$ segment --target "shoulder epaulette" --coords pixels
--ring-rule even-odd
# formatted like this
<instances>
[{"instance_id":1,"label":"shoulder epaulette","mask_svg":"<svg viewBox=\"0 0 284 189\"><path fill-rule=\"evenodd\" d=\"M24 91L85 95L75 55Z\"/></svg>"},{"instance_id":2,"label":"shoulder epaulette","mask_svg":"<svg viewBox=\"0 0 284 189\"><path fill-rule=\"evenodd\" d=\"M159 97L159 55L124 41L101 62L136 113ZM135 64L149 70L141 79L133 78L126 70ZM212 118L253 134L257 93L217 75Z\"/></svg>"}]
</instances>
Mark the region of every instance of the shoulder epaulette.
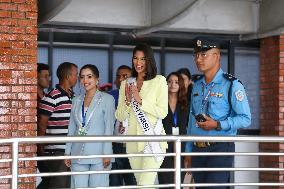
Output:
<instances>
[{"instance_id":1,"label":"shoulder epaulette","mask_svg":"<svg viewBox=\"0 0 284 189\"><path fill-rule=\"evenodd\" d=\"M223 73L224 78L225 78L230 81L232 82L232 81L236 80L242 84L242 82L234 76L231 74L227 73Z\"/></svg>"},{"instance_id":2,"label":"shoulder epaulette","mask_svg":"<svg viewBox=\"0 0 284 189\"><path fill-rule=\"evenodd\" d=\"M200 74L194 74L196 75L192 75L192 81L195 82L203 78L205 76Z\"/></svg>"}]
</instances>

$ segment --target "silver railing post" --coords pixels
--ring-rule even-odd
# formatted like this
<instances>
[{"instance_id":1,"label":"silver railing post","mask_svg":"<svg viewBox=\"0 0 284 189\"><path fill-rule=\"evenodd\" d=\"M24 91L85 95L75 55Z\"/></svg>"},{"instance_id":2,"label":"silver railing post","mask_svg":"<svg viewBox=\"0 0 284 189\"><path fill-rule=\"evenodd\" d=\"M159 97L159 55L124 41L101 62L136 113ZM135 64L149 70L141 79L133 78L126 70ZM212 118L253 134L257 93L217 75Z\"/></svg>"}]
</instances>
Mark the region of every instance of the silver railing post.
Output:
<instances>
[{"instance_id":1,"label":"silver railing post","mask_svg":"<svg viewBox=\"0 0 284 189\"><path fill-rule=\"evenodd\" d=\"M175 160L175 187L176 189L180 189L181 187L181 140L179 139L178 138L175 142L175 149L176 153Z\"/></svg>"},{"instance_id":2,"label":"silver railing post","mask_svg":"<svg viewBox=\"0 0 284 189\"><path fill-rule=\"evenodd\" d=\"M19 145L18 147L19 143L18 140L14 140L13 142L12 149L13 147L12 152L12 189L17 189L18 187L18 151Z\"/></svg>"}]
</instances>

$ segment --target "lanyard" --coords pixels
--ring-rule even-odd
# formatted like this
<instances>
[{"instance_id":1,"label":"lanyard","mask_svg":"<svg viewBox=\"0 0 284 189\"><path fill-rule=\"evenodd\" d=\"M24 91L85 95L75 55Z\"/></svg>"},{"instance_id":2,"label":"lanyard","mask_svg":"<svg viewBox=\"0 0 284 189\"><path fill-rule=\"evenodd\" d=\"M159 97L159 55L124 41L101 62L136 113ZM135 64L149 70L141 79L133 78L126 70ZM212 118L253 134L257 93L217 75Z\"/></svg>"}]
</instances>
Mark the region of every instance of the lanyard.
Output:
<instances>
[{"instance_id":1,"label":"lanyard","mask_svg":"<svg viewBox=\"0 0 284 189\"><path fill-rule=\"evenodd\" d=\"M84 107L84 103L83 101L82 108L82 128L84 128L86 123L86 116L87 110L85 113Z\"/></svg>"},{"instance_id":2,"label":"lanyard","mask_svg":"<svg viewBox=\"0 0 284 189\"><path fill-rule=\"evenodd\" d=\"M175 111L173 115L174 126L177 127L177 111Z\"/></svg>"},{"instance_id":3,"label":"lanyard","mask_svg":"<svg viewBox=\"0 0 284 189\"><path fill-rule=\"evenodd\" d=\"M204 97L202 101L201 112L205 111L204 110L204 108L208 102L208 101L211 91L215 84L213 82L210 87L211 88L209 88L207 93L205 97L204 94L204 85L202 82L202 93L203 97Z\"/></svg>"}]
</instances>

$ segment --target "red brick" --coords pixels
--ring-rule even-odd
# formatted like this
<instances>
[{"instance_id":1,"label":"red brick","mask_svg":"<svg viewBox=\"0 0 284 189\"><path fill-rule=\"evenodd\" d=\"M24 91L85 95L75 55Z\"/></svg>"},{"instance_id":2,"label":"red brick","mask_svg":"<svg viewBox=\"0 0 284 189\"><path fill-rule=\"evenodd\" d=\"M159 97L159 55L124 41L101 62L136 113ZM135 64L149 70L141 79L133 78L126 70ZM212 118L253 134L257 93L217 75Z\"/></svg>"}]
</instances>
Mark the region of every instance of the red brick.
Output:
<instances>
[{"instance_id":1,"label":"red brick","mask_svg":"<svg viewBox=\"0 0 284 189\"><path fill-rule=\"evenodd\" d=\"M5 153L9 152L7 153L11 152L11 146L7 145L0 145L0 152L2 153L6 152ZM0 175L3 175L1 173L3 172L0 170ZM9 173L8 172L8 174L9 174Z\"/></svg>"},{"instance_id":2,"label":"red brick","mask_svg":"<svg viewBox=\"0 0 284 189\"><path fill-rule=\"evenodd\" d=\"M18 23L17 19L7 18L0 18L0 25L5 26L16 26Z\"/></svg>"},{"instance_id":3,"label":"red brick","mask_svg":"<svg viewBox=\"0 0 284 189\"><path fill-rule=\"evenodd\" d=\"M7 3L11 2L11 0L0 0L0 3Z\"/></svg>"},{"instance_id":4,"label":"red brick","mask_svg":"<svg viewBox=\"0 0 284 189\"><path fill-rule=\"evenodd\" d=\"M1 64L6 63L12 62L11 61L11 56L9 55L2 55L1 57L0 55L0 60Z\"/></svg>"},{"instance_id":5,"label":"red brick","mask_svg":"<svg viewBox=\"0 0 284 189\"><path fill-rule=\"evenodd\" d=\"M4 130L0 132L0 138L9 138L13 135L11 135L11 131L4 131Z\"/></svg>"},{"instance_id":6,"label":"red brick","mask_svg":"<svg viewBox=\"0 0 284 189\"><path fill-rule=\"evenodd\" d=\"M26 27L26 33L29 34L35 34L35 36L38 32L38 29L35 27Z\"/></svg>"},{"instance_id":7,"label":"red brick","mask_svg":"<svg viewBox=\"0 0 284 189\"><path fill-rule=\"evenodd\" d=\"M37 71L35 70L31 71L25 71L24 73L24 77L27 78L36 78L37 76Z\"/></svg>"},{"instance_id":8,"label":"red brick","mask_svg":"<svg viewBox=\"0 0 284 189\"><path fill-rule=\"evenodd\" d=\"M0 32L3 33L9 33L10 29L10 27L8 26L0 26ZM3 35L2 33L1 35Z\"/></svg>"},{"instance_id":9,"label":"red brick","mask_svg":"<svg viewBox=\"0 0 284 189\"><path fill-rule=\"evenodd\" d=\"M19 84L23 84L28 85L37 84L37 79L35 78L25 78L23 79L19 78L18 81Z\"/></svg>"},{"instance_id":10,"label":"red brick","mask_svg":"<svg viewBox=\"0 0 284 189\"><path fill-rule=\"evenodd\" d=\"M16 34L1 34L0 36L0 40L3 41L14 41L18 39L16 38L18 38Z\"/></svg>"},{"instance_id":11,"label":"red brick","mask_svg":"<svg viewBox=\"0 0 284 189\"><path fill-rule=\"evenodd\" d=\"M11 31L10 29L11 33L21 34L25 34L26 33L26 29L23 27L11 27Z\"/></svg>"},{"instance_id":12,"label":"red brick","mask_svg":"<svg viewBox=\"0 0 284 189\"><path fill-rule=\"evenodd\" d=\"M31 92L36 93L37 91L37 86L25 86L25 92Z\"/></svg>"},{"instance_id":13,"label":"red brick","mask_svg":"<svg viewBox=\"0 0 284 189\"><path fill-rule=\"evenodd\" d=\"M37 35L31 35L25 34L27 35L22 34L18 34L20 35L17 35L17 40L22 41L36 41L37 39Z\"/></svg>"},{"instance_id":14,"label":"red brick","mask_svg":"<svg viewBox=\"0 0 284 189\"><path fill-rule=\"evenodd\" d=\"M32 99L36 100L37 98L37 93L18 93L18 99L21 100L34 100Z\"/></svg>"},{"instance_id":15,"label":"red brick","mask_svg":"<svg viewBox=\"0 0 284 189\"><path fill-rule=\"evenodd\" d=\"M11 116L11 122L15 123L24 122L25 120L24 116L20 116L16 115L18 116Z\"/></svg>"},{"instance_id":16,"label":"red brick","mask_svg":"<svg viewBox=\"0 0 284 189\"><path fill-rule=\"evenodd\" d=\"M32 63L36 64L37 62L37 56L29 56L26 58L26 62Z\"/></svg>"},{"instance_id":17,"label":"red brick","mask_svg":"<svg viewBox=\"0 0 284 189\"><path fill-rule=\"evenodd\" d=\"M6 93L4 92L10 92L11 88L10 86L0 86L0 93L4 93L2 92Z\"/></svg>"},{"instance_id":18,"label":"red brick","mask_svg":"<svg viewBox=\"0 0 284 189\"><path fill-rule=\"evenodd\" d=\"M12 42L12 48L16 48L14 49L21 48L25 48L25 42L21 41L14 41L16 42Z\"/></svg>"},{"instance_id":19,"label":"red brick","mask_svg":"<svg viewBox=\"0 0 284 189\"><path fill-rule=\"evenodd\" d=\"M9 41L0 41L0 48L6 48L11 47L11 42Z\"/></svg>"},{"instance_id":20,"label":"red brick","mask_svg":"<svg viewBox=\"0 0 284 189\"><path fill-rule=\"evenodd\" d=\"M16 56L12 56L12 62L17 63L26 63L26 57L24 56L14 55Z\"/></svg>"},{"instance_id":21,"label":"red brick","mask_svg":"<svg viewBox=\"0 0 284 189\"><path fill-rule=\"evenodd\" d=\"M15 92L13 93L18 92L16 93L20 92L23 92L24 90L24 86L12 86L12 92Z\"/></svg>"},{"instance_id":22,"label":"red brick","mask_svg":"<svg viewBox=\"0 0 284 189\"><path fill-rule=\"evenodd\" d=\"M26 48L31 49L36 49L37 47L37 42L33 41L27 41L26 44ZM35 53L37 53L36 51Z\"/></svg>"},{"instance_id":23,"label":"red brick","mask_svg":"<svg viewBox=\"0 0 284 189\"><path fill-rule=\"evenodd\" d=\"M11 107L10 102L11 101L6 101L0 100L0 107Z\"/></svg>"},{"instance_id":24,"label":"red brick","mask_svg":"<svg viewBox=\"0 0 284 189\"><path fill-rule=\"evenodd\" d=\"M13 130L17 129L17 124L4 123L0 123L0 128L1 132L3 130ZM1 159L3 158L2 156Z\"/></svg>"},{"instance_id":25,"label":"red brick","mask_svg":"<svg viewBox=\"0 0 284 189\"><path fill-rule=\"evenodd\" d=\"M25 71L30 70L36 70L37 69L37 65L35 64L21 64L19 65L18 63L17 68L17 69L22 70L27 70ZM38 83L36 82L32 83L34 84ZM26 61L30 63L32 62ZM28 84L30 83L25 83Z\"/></svg>"},{"instance_id":26,"label":"red brick","mask_svg":"<svg viewBox=\"0 0 284 189\"><path fill-rule=\"evenodd\" d=\"M25 0L12 0L13 3L25 3L27 1Z\"/></svg>"},{"instance_id":27,"label":"red brick","mask_svg":"<svg viewBox=\"0 0 284 189\"><path fill-rule=\"evenodd\" d=\"M0 10L0 18L7 18L11 17L11 12L10 11Z\"/></svg>"},{"instance_id":28,"label":"red brick","mask_svg":"<svg viewBox=\"0 0 284 189\"><path fill-rule=\"evenodd\" d=\"M25 102L23 101L11 101L11 107L14 107L21 108L25 107Z\"/></svg>"},{"instance_id":29,"label":"red brick","mask_svg":"<svg viewBox=\"0 0 284 189\"><path fill-rule=\"evenodd\" d=\"M25 101L25 103L24 107L25 107L28 108L26 107L33 108L37 107L37 101ZM0 102L1 102L1 101L0 100Z\"/></svg>"},{"instance_id":30,"label":"red brick","mask_svg":"<svg viewBox=\"0 0 284 189\"><path fill-rule=\"evenodd\" d=\"M7 115L16 115L17 113L17 109L13 108L0 108L0 114Z\"/></svg>"},{"instance_id":31,"label":"red brick","mask_svg":"<svg viewBox=\"0 0 284 189\"><path fill-rule=\"evenodd\" d=\"M19 123L18 126L18 130L36 130L37 128L37 124L35 123Z\"/></svg>"},{"instance_id":32,"label":"red brick","mask_svg":"<svg viewBox=\"0 0 284 189\"><path fill-rule=\"evenodd\" d=\"M17 78L0 78L0 84L8 85L7 84L9 85L10 83L10 85L15 84L17 84L18 83ZM0 97L0 99L4 99L2 98Z\"/></svg>"},{"instance_id":33,"label":"red brick","mask_svg":"<svg viewBox=\"0 0 284 189\"><path fill-rule=\"evenodd\" d=\"M37 5L37 0L26 0L26 4L32 4Z\"/></svg>"},{"instance_id":34,"label":"red brick","mask_svg":"<svg viewBox=\"0 0 284 189\"><path fill-rule=\"evenodd\" d=\"M35 12L26 12L26 18L33 19L37 19L38 14Z\"/></svg>"},{"instance_id":35,"label":"red brick","mask_svg":"<svg viewBox=\"0 0 284 189\"><path fill-rule=\"evenodd\" d=\"M8 3L0 3L0 10L17 10L17 5Z\"/></svg>"},{"instance_id":36,"label":"red brick","mask_svg":"<svg viewBox=\"0 0 284 189\"><path fill-rule=\"evenodd\" d=\"M36 116L25 116L25 122L36 122L37 120ZM36 133L33 133L33 136L36 136Z\"/></svg>"},{"instance_id":37,"label":"red brick","mask_svg":"<svg viewBox=\"0 0 284 189\"><path fill-rule=\"evenodd\" d=\"M3 123L9 123L11 119L11 116L5 115L0 115L0 122Z\"/></svg>"},{"instance_id":38,"label":"red brick","mask_svg":"<svg viewBox=\"0 0 284 189\"><path fill-rule=\"evenodd\" d=\"M1 70L0 75L0 77L11 77L12 71L10 70Z\"/></svg>"},{"instance_id":39,"label":"red brick","mask_svg":"<svg viewBox=\"0 0 284 189\"><path fill-rule=\"evenodd\" d=\"M16 18L21 19L25 18L25 13L23 12L12 12L12 18Z\"/></svg>"},{"instance_id":40,"label":"red brick","mask_svg":"<svg viewBox=\"0 0 284 189\"><path fill-rule=\"evenodd\" d=\"M18 115L36 115L37 111L36 113L36 109L30 109L32 108L28 109L18 109Z\"/></svg>"},{"instance_id":41,"label":"red brick","mask_svg":"<svg viewBox=\"0 0 284 189\"><path fill-rule=\"evenodd\" d=\"M26 12L31 11L31 12L36 10L37 8L36 4L19 4L18 7L18 11L22 12Z\"/></svg>"},{"instance_id":42,"label":"red brick","mask_svg":"<svg viewBox=\"0 0 284 189\"><path fill-rule=\"evenodd\" d=\"M0 99L10 100L17 99L17 95L14 93L3 93L2 95L1 93Z\"/></svg>"}]
</instances>

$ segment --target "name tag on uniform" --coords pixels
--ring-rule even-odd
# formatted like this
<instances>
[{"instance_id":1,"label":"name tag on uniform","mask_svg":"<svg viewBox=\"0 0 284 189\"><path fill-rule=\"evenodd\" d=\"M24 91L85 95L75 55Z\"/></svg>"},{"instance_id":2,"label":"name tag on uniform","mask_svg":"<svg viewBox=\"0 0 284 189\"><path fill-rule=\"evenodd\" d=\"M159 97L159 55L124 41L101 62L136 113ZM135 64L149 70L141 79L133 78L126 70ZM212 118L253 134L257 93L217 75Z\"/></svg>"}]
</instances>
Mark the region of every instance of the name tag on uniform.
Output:
<instances>
[{"instance_id":1,"label":"name tag on uniform","mask_svg":"<svg viewBox=\"0 0 284 189\"><path fill-rule=\"evenodd\" d=\"M179 135L179 127L172 127L172 135Z\"/></svg>"}]
</instances>

